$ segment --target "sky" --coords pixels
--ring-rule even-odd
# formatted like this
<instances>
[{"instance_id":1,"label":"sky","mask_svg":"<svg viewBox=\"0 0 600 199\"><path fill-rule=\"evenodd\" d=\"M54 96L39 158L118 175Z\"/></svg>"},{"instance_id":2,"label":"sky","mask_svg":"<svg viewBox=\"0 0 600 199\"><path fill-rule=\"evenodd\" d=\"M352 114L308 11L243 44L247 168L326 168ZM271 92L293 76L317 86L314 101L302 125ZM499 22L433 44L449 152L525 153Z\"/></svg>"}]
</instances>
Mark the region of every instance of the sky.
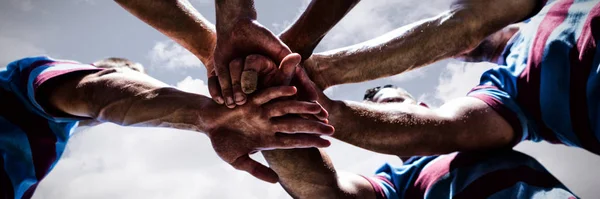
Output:
<instances>
[{"instance_id":1,"label":"sky","mask_svg":"<svg viewBox=\"0 0 600 199\"><path fill-rule=\"evenodd\" d=\"M103 199L138 198L142 199L177 198L289 198L277 184L267 184L233 168L219 159L214 153L206 136L201 133L160 128L144 128L122 127L111 124L104 124L94 127L80 127L72 137L63 156L52 172L41 182L33 198L40 199L59 199L94 198ZM129 58L143 64L151 76L183 90L207 95L205 68L197 59L184 49L128 13L112 1L88 0L2 0L0 4L0 68L13 60L26 56L45 54L56 58L77 60L86 63L113 56ZM492 66L488 64L466 64L453 60L444 60L414 71L383 79L357 84L336 86L325 91L332 99L360 101L365 89L385 84L393 84L403 87L420 100L436 107L448 100L465 95L478 81L480 74ZM425 2L414 0L362 0L323 40L316 51L324 51L365 41L412 22L435 15L448 8L449 0L432 0ZM599 194L595 187L600 187L600 173L595 170L600 163L600 157L579 149L545 143L524 142L515 148L536 158L552 173L578 195L584 198L593 198ZM369 175L385 162L401 166L401 161L396 157L369 152L332 139L333 144L327 150L337 169ZM274 32L279 33L292 22L308 4L308 0L257 0L256 5L259 22ZM191 0L192 4L210 21L214 23L214 5L211 0ZM264 162L259 154L252 156Z\"/></svg>"}]
</instances>

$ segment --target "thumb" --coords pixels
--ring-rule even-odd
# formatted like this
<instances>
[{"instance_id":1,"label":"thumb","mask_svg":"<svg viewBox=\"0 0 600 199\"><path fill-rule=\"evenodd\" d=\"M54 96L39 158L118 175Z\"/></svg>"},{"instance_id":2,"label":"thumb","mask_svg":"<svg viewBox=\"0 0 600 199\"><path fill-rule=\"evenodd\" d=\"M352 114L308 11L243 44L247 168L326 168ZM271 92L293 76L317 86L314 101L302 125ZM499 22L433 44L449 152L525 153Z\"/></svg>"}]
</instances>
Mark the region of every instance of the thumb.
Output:
<instances>
[{"instance_id":1,"label":"thumb","mask_svg":"<svg viewBox=\"0 0 600 199\"><path fill-rule=\"evenodd\" d=\"M294 76L297 67L300 63L301 61L301 57L298 53L295 53L285 56L281 62L279 70L281 70L283 75L283 77L280 83L280 85L289 85Z\"/></svg>"}]
</instances>

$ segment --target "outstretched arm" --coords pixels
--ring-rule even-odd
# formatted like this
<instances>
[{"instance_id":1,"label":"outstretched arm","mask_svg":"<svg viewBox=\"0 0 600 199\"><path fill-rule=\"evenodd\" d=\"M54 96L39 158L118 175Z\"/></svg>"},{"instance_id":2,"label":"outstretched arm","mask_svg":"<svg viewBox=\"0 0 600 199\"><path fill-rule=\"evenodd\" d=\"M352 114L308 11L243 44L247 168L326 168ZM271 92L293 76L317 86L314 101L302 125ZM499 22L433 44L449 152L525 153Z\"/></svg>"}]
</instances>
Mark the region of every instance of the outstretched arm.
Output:
<instances>
[{"instance_id":1,"label":"outstretched arm","mask_svg":"<svg viewBox=\"0 0 600 199\"><path fill-rule=\"evenodd\" d=\"M195 55L202 61L207 68L209 72L213 69L212 57L214 48L216 43L215 29L214 25L207 20L192 6L188 0L155 0L151 1L137 0L114 0L120 5L128 11L143 21L175 41Z\"/></svg>"},{"instance_id":2,"label":"outstretched arm","mask_svg":"<svg viewBox=\"0 0 600 199\"><path fill-rule=\"evenodd\" d=\"M290 86L269 88L255 94L248 103L233 110L216 104L208 97L180 91L141 73L130 70L108 69L97 71L70 72L47 80L36 90L37 96L48 96L38 99L46 110L63 115L85 117L125 125L166 127L190 130L206 133L218 155L225 161L238 169L246 171L259 178L274 183L278 178L270 169L249 158L248 154L253 151L268 149L316 147L327 147L329 142L318 137L318 135L334 133L332 127L319 121L290 117L289 114L305 114L310 115L322 112L322 107L316 103L291 100L273 100L296 95L296 89ZM298 57L295 62L284 61L285 67L294 67L299 61ZM49 67L50 75L54 71Z\"/></svg>"},{"instance_id":3,"label":"outstretched arm","mask_svg":"<svg viewBox=\"0 0 600 199\"><path fill-rule=\"evenodd\" d=\"M515 133L507 121L484 102L476 98L470 97L459 98L445 104L437 109L430 109L418 105L403 103L388 103L382 104L362 103L347 101L332 101L321 95L319 101L330 113L329 121L336 129L335 138L362 148L382 153L400 156L427 155L443 154L458 151L463 151L502 147L509 145L515 138Z\"/></svg>"},{"instance_id":4,"label":"outstretched arm","mask_svg":"<svg viewBox=\"0 0 600 199\"><path fill-rule=\"evenodd\" d=\"M538 0L455 0L449 10L435 17L419 21L399 28L377 38L358 44L344 48L329 51L313 55L314 59L318 61L319 65L307 66L307 71L312 80L322 89L339 84L359 82L390 76L404 72L444 59L460 55L476 47L484 38L508 25L527 18L539 10L542 1Z\"/></svg>"}]
</instances>

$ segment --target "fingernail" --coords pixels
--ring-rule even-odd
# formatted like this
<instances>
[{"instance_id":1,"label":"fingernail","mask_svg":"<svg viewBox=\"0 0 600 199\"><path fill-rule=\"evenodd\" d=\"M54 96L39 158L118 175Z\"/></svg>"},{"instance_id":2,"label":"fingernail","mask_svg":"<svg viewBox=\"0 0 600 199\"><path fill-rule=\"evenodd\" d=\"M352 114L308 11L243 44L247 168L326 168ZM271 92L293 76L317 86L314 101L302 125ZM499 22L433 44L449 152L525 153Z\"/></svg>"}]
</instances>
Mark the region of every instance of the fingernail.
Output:
<instances>
[{"instance_id":1,"label":"fingernail","mask_svg":"<svg viewBox=\"0 0 600 199\"><path fill-rule=\"evenodd\" d=\"M227 97L226 100L226 104L227 106L235 104L234 103L233 98L231 97Z\"/></svg>"},{"instance_id":2,"label":"fingernail","mask_svg":"<svg viewBox=\"0 0 600 199\"><path fill-rule=\"evenodd\" d=\"M214 98L214 101L219 104L223 104L224 103L222 98L221 97L218 97Z\"/></svg>"},{"instance_id":3,"label":"fingernail","mask_svg":"<svg viewBox=\"0 0 600 199\"><path fill-rule=\"evenodd\" d=\"M246 99L244 95L240 93L236 93L235 96L235 100L237 105L241 105L244 104L244 103Z\"/></svg>"}]
</instances>

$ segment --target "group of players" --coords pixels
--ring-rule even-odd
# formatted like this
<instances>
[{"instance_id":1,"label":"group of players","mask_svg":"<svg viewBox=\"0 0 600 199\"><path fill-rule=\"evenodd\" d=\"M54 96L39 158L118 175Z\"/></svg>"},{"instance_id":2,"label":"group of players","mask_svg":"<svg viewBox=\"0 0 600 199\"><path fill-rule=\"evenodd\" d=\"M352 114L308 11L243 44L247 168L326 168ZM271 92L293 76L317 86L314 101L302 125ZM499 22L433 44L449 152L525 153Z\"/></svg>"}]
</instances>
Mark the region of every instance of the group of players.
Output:
<instances>
[{"instance_id":1,"label":"group of players","mask_svg":"<svg viewBox=\"0 0 600 199\"><path fill-rule=\"evenodd\" d=\"M6 198L30 198L39 183L58 161L73 130L82 121L110 122L126 126L167 127L201 132L208 136L216 153L229 164L267 182L278 182L293 198L578 198L534 159L511 148L523 140L544 141L581 148L600 155L600 58L596 43L600 37L600 1L594 0L454 0L448 10L434 17L410 24L368 41L344 48L313 54L314 49L329 30L357 4L360 0L313 0L293 25L277 36L259 24L252 0L216 0L216 27L207 21L187 0L116 0L123 8L177 42L198 57L209 71L209 97L180 91L146 75L140 64L121 58L111 58L88 64L42 56L26 58L12 62L0 74L0 180L0 196ZM335 85L361 82L403 73L446 58L454 58L465 61L497 63L496 67L482 74L480 84L465 96L448 102L438 108L431 108L417 101L403 89L388 85L367 90L363 102L330 100L321 91ZM330 146L330 142L320 136L328 136L374 152L395 155L405 161L400 168L384 164L373 177L336 171L322 147ZM260 150L270 167L252 160L248 155Z\"/></svg>"}]
</instances>

